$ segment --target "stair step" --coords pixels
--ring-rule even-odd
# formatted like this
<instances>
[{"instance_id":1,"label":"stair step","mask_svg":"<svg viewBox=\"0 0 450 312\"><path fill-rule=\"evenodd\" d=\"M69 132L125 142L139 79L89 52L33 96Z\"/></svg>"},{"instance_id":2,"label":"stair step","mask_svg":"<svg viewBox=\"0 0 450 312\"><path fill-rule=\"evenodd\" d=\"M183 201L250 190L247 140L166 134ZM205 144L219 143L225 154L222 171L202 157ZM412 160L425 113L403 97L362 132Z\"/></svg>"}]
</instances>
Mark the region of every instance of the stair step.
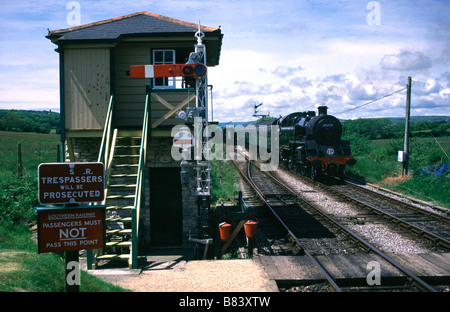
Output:
<instances>
[{"instance_id":1,"label":"stair step","mask_svg":"<svg viewBox=\"0 0 450 312\"><path fill-rule=\"evenodd\" d=\"M130 234L132 233L132 229L114 229L110 230L106 230L106 234L119 234L121 235Z\"/></svg>"},{"instance_id":2,"label":"stair step","mask_svg":"<svg viewBox=\"0 0 450 312\"><path fill-rule=\"evenodd\" d=\"M137 167L140 165L138 164L118 164L111 166L114 167L119 168L128 167Z\"/></svg>"},{"instance_id":3,"label":"stair step","mask_svg":"<svg viewBox=\"0 0 450 312\"><path fill-rule=\"evenodd\" d=\"M133 244L132 243L131 241L114 241L110 242L107 242L106 245L108 247L129 247Z\"/></svg>"},{"instance_id":4,"label":"stair step","mask_svg":"<svg viewBox=\"0 0 450 312\"><path fill-rule=\"evenodd\" d=\"M141 156L139 155L131 154L125 155L127 154L122 154L120 155L114 155L114 158L138 158Z\"/></svg>"},{"instance_id":5,"label":"stair step","mask_svg":"<svg viewBox=\"0 0 450 312\"><path fill-rule=\"evenodd\" d=\"M116 188L114 189L121 188L136 188L136 184L117 184L113 185L109 185L109 188Z\"/></svg>"},{"instance_id":6,"label":"stair step","mask_svg":"<svg viewBox=\"0 0 450 312\"><path fill-rule=\"evenodd\" d=\"M106 218L105 221L110 222L131 222L132 220L132 218L130 217L109 217L111 218Z\"/></svg>"},{"instance_id":7,"label":"stair step","mask_svg":"<svg viewBox=\"0 0 450 312\"><path fill-rule=\"evenodd\" d=\"M101 255L96 257L97 260L106 260L121 259L126 260L130 259L130 254L108 254L106 255Z\"/></svg>"},{"instance_id":8,"label":"stair step","mask_svg":"<svg viewBox=\"0 0 450 312\"><path fill-rule=\"evenodd\" d=\"M136 178L137 176L137 174L114 174L110 176L112 177L110 178L128 178L126 177L132 178Z\"/></svg>"},{"instance_id":9,"label":"stair step","mask_svg":"<svg viewBox=\"0 0 450 312\"><path fill-rule=\"evenodd\" d=\"M107 206L106 209L109 210L129 210L134 208L134 206L122 206L115 205L111 206Z\"/></svg>"},{"instance_id":10,"label":"stair step","mask_svg":"<svg viewBox=\"0 0 450 312\"><path fill-rule=\"evenodd\" d=\"M140 145L116 145L116 148L139 148L142 146Z\"/></svg>"},{"instance_id":11,"label":"stair step","mask_svg":"<svg viewBox=\"0 0 450 312\"><path fill-rule=\"evenodd\" d=\"M135 197L134 193L133 195L111 195L107 196L107 199L131 199L135 198Z\"/></svg>"}]
</instances>

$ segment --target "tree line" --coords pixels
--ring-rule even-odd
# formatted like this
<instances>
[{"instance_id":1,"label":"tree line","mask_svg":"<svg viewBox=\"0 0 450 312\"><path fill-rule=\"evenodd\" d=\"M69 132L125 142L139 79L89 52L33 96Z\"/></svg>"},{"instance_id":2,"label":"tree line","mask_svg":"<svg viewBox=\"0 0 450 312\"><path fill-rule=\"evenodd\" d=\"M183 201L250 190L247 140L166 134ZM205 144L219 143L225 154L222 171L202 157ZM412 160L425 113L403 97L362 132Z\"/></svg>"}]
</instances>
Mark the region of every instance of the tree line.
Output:
<instances>
[{"instance_id":1,"label":"tree line","mask_svg":"<svg viewBox=\"0 0 450 312\"><path fill-rule=\"evenodd\" d=\"M0 131L26 132L45 133L53 133L60 134L60 114L55 112L47 111L38 111L16 110L0 110Z\"/></svg>"},{"instance_id":2,"label":"tree line","mask_svg":"<svg viewBox=\"0 0 450 312\"><path fill-rule=\"evenodd\" d=\"M47 111L8 110L7 110L0 110L0 131L28 132L45 133L60 133L60 114L55 112ZM375 118L371 119L364 119L346 120L342 122L343 126L343 137L363 137L370 140L383 139L400 138L404 136L404 132L405 124L401 122L395 122L388 118ZM433 122L419 119L417 122L410 122L410 137L422 137L433 136L437 137L444 136L450 136L450 123L444 120Z\"/></svg>"},{"instance_id":3,"label":"tree line","mask_svg":"<svg viewBox=\"0 0 450 312\"><path fill-rule=\"evenodd\" d=\"M391 120L387 118L376 118L374 119L365 119L347 120L343 122L343 137L350 137L355 136L364 137L370 140L400 138L404 137L405 122L395 123ZM432 136L437 137L450 135L450 123L443 121L431 122L423 120L415 122L410 122L410 137L427 137Z\"/></svg>"}]
</instances>

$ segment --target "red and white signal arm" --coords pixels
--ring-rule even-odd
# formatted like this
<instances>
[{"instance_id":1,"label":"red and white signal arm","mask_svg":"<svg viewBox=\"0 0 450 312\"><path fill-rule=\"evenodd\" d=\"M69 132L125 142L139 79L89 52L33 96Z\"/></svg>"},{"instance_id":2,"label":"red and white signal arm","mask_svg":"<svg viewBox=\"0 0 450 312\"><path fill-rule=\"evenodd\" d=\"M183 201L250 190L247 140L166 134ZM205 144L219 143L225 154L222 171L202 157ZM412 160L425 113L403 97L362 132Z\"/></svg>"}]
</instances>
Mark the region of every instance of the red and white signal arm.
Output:
<instances>
[{"instance_id":1,"label":"red and white signal arm","mask_svg":"<svg viewBox=\"0 0 450 312\"><path fill-rule=\"evenodd\" d=\"M182 130L178 132L177 132L173 139L173 146L180 148L188 148L194 146L194 137L189 130Z\"/></svg>"},{"instance_id":2,"label":"red and white signal arm","mask_svg":"<svg viewBox=\"0 0 450 312\"><path fill-rule=\"evenodd\" d=\"M206 75L207 69L205 65L201 63L196 63L192 64L169 64L147 65L130 65L130 78L153 78L176 77L202 77Z\"/></svg>"}]
</instances>

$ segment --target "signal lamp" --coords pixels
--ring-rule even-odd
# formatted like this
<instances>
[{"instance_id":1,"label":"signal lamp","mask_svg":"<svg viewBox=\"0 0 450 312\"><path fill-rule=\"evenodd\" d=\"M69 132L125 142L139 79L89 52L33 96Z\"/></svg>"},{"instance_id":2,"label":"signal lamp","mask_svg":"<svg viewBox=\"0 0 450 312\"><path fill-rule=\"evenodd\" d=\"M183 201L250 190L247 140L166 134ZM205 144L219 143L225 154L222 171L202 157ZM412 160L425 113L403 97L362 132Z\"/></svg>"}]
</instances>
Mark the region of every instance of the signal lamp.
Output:
<instances>
[{"instance_id":1,"label":"signal lamp","mask_svg":"<svg viewBox=\"0 0 450 312\"><path fill-rule=\"evenodd\" d=\"M194 70L193 66L189 65L182 67L182 72L183 76L190 76L194 75Z\"/></svg>"},{"instance_id":2,"label":"signal lamp","mask_svg":"<svg viewBox=\"0 0 450 312\"><path fill-rule=\"evenodd\" d=\"M205 65L201 64L203 63L199 63L195 65L195 74L200 77L204 76L206 73L206 69Z\"/></svg>"}]
</instances>

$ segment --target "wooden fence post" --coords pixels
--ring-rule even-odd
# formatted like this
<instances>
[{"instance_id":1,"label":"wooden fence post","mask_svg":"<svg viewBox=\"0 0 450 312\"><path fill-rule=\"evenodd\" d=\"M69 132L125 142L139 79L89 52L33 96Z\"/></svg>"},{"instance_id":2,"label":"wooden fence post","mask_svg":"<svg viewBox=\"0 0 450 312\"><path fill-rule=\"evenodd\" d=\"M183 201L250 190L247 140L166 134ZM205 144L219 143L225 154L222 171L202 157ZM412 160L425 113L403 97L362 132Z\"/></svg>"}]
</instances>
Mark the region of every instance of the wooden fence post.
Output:
<instances>
[{"instance_id":1,"label":"wooden fence post","mask_svg":"<svg viewBox=\"0 0 450 312\"><path fill-rule=\"evenodd\" d=\"M23 176L22 161L21 147L21 143L19 141L18 144L18 154L17 158L18 166L17 164L18 172L18 178L21 178Z\"/></svg>"}]
</instances>

